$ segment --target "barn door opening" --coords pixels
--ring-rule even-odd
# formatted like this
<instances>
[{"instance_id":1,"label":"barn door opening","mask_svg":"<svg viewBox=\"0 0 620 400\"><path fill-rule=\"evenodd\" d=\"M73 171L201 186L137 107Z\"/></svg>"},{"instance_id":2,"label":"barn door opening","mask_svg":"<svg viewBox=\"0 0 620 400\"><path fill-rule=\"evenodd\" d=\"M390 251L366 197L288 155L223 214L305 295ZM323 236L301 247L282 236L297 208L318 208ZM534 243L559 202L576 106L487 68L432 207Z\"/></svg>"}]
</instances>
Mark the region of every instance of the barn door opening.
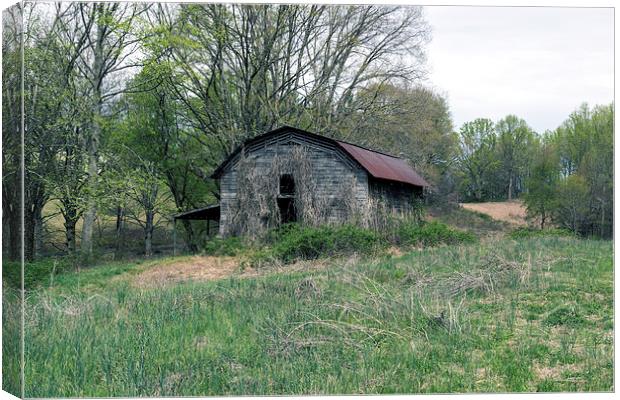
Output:
<instances>
[{"instance_id":1,"label":"barn door opening","mask_svg":"<svg viewBox=\"0 0 620 400\"><path fill-rule=\"evenodd\" d=\"M290 174L284 174L280 176L279 189L279 195L277 200L281 218L281 222L284 223L297 222L297 217L294 203L295 191L295 182L293 176Z\"/></svg>"}]
</instances>

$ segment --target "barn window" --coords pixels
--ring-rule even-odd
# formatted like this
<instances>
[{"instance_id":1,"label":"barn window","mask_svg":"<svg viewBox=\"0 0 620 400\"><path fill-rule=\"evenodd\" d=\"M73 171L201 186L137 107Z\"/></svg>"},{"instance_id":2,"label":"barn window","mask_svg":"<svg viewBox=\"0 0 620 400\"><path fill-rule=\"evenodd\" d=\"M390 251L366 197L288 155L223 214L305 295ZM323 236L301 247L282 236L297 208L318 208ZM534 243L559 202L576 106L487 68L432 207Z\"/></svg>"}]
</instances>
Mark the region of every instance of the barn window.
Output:
<instances>
[{"instance_id":1,"label":"barn window","mask_svg":"<svg viewBox=\"0 0 620 400\"><path fill-rule=\"evenodd\" d=\"M280 178L280 182L279 186L280 190L280 196L294 196L295 192L295 184L293 176L290 174L283 174Z\"/></svg>"},{"instance_id":2,"label":"barn window","mask_svg":"<svg viewBox=\"0 0 620 400\"><path fill-rule=\"evenodd\" d=\"M295 222L297 219L294 201L295 189L295 184L293 176L290 174L284 174L280 176L279 189L280 194L277 201L280 212L281 222L286 223Z\"/></svg>"}]
</instances>

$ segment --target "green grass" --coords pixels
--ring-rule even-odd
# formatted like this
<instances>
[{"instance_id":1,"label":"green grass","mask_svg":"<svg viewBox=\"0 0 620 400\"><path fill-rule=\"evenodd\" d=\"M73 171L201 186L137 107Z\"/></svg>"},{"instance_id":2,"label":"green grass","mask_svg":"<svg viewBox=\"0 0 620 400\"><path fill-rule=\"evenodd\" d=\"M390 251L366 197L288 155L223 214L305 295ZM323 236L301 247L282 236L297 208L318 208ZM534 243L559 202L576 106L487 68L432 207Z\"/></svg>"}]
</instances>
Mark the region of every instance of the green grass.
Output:
<instances>
[{"instance_id":1,"label":"green grass","mask_svg":"<svg viewBox=\"0 0 620 400\"><path fill-rule=\"evenodd\" d=\"M575 234L569 230L566 229L554 228L541 229L528 227L522 227L515 229L509 234L511 238L516 239L529 238L549 236L574 236Z\"/></svg>"},{"instance_id":2,"label":"green grass","mask_svg":"<svg viewBox=\"0 0 620 400\"><path fill-rule=\"evenodd\" d=\"M150 265L118 264L58 275L52 283L28 292L26 307L26 397L89 396L198 396L215 395L494 392L533 391L613 391L613 289L612 242L563 237L539 237L463 246L448 246L411 252L399 258L386 256L349 265L345 261L317 271L271 274L253 278L187 283L154 289L138 289L129 285L132 276ZM3 307L12 315L14 303L6 302Z\"/></svg>"}]
</instances>

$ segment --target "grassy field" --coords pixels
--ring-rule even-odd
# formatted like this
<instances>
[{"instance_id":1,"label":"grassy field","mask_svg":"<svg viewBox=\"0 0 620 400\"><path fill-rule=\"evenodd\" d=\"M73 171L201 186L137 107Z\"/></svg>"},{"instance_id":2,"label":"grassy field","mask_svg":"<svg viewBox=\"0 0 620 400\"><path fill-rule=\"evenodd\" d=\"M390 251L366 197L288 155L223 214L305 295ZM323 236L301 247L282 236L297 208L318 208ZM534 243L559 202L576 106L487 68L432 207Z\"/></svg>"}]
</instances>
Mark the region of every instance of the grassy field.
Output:
<instances>
[{"instance_id":1,"label":"grassy field","mask_svg":"<svg viewBox=\"0 0 620 400\"><path fill-rule=\"evenodd\" d=\"M561 237L511 238L460 246L448 246L359 261L332 261L332 265L307 271L271 273L263 270L258 276L171 284L152 288L134 286L135 278L151 264L112 264L56 276L51 283L28 293L26 307L26 396L172 396L246 394L292 394L601 391L613 391L613 271L612 242ZM9 300L4 305L9 317L18 312ZM4 299L11 299L5 287Z\"/></svg>"}]
</instances>

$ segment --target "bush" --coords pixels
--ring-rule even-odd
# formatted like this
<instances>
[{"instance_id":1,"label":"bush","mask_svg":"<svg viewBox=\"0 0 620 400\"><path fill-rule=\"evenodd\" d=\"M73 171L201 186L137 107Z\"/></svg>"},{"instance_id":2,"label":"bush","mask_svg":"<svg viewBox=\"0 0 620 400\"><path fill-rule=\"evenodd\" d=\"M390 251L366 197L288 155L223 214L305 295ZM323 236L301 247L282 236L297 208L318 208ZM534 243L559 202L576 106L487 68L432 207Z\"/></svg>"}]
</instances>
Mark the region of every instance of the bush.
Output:
<instances>
[{"instance_id":1,"label":"bush","mask_svg":"<svg viewBox=\"0 0 620 400\"><path fill-rule=\"evenodd\" d=\"M56 259L48 258L25 264L24 273L24 285L25 289L31 289L42 284L49 284L52 276L68 269L69 265L68 261L63 259ZM21 288L21 262L15 262L3 261L2 278L5 285L16 288Z\"/></svg>"},{"instance_id":2,"label":"bush","mask_svg":"<svg viewBox=\"0 0 620 400\"><path fill-rule=\"evenodd\" d=\"M310 227L293 224L287 224L270 232L266 238L267 247L255 252L252 258L254 264L273 259L288 263L298 260L308 260L324 257L355 254L372 254L392 244L397 245L413 245L432 246L443 244L471 243L476 241L476 237L470 233L452 229L443 223L435 222L416 224L408 222L396 226L391 232L378 233L372 230L358 227L353 225Z\"/></svg>"},{"instance_id":3,"label":"bush","mask_svg":"<svg viewBox=\"0 0 620 400\"><path fill-rule=\"evenodd\" d=\"M387 245L381 236L370 230L357 227L352 225L311 227L303 226L296 224L287 224L271 232L267 239L271 246L270 251L262 252L260 258L269 257L288 263L298 260L316 259L323 256L346 255L356 253L370 254Z\"/></svg>"},{"instance_id":4,"label":"bush","mask_svg":"<svg viewBox=\"0 0 620 400\"><path fill-rule=\"evenodd\" d=\"M205 246L204 250L205 254L217 256L236 256L244 249L245 245L239 237L229 237L224 239L220 238L214 238L208 241Z\"/></svg>"},{"instance_id":5,"label":"bush","mask_svg":"<svg viewBox=\"0 0 620 400\"><path fill-rule=\"evenodd\" d=\"M445 224L435 221L430 222L424 222L419 225L403 224L398 229L398 244L409 245L435 246L441 244L449 244L472 243L476 241L476 236L471 233L450 228Z\"/></svg>"},{"instance_id":6,"label":"bush","mask_svg":"<svg viewBox=\"0 0 620 400\"><path fill-rule=\"evenodd\" d=\"M518 228L512 231L509 236L513 239L521 239L537 237L565 236L574 236L574 233L567 229L561 229L557 228L549 229L539 229L527 227L521 227L523 228Z\"/></svg>"}]
</instances>

